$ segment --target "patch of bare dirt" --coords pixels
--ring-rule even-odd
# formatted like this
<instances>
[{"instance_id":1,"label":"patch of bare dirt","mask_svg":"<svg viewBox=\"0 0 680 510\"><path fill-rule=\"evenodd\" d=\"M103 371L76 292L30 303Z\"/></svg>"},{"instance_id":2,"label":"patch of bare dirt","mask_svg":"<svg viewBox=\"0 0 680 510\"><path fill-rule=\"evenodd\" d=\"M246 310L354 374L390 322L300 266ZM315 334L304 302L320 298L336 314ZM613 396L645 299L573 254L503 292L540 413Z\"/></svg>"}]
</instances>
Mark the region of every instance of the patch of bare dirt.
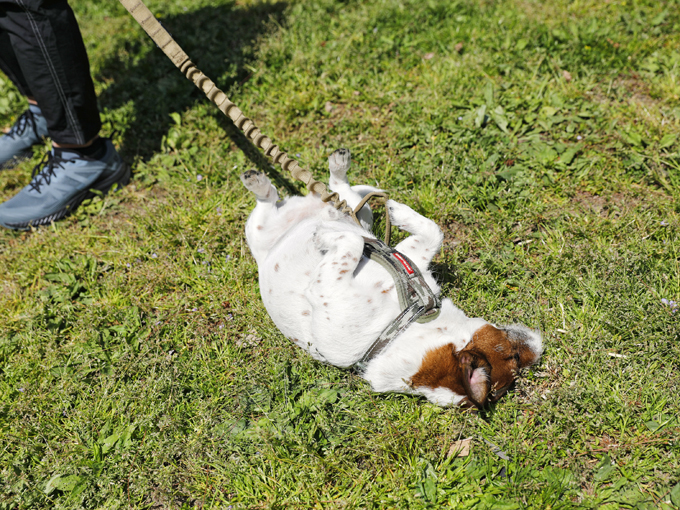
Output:
<instances>
[{"instance_id":1,"label":"patch of bare dirt","mask_svg":"<svg viewBox=\"0 0 680 510\"><path fill-rule=\"evenodd\" d=\"M444 237L442 248L444 251L453 250L459 245L469 240L470 236L469 228L461 223L455 221L451 221L441 227Z\"/></svg>"},{"instance_id":2,"label":"patch of bare dirt","mask_svg":"<svg viewBox=\"0 0 680 510\"><path fill-rule=\"evenodd\" d=\"M329 114L328 118L331 127L335 127L335 124L350 119L354 120L357 119L370 120L374 127L384 125L391 114L394 103L382 107L375 105L336 103L327 102L325 108Z\"/></svg>"},{"instance_id":3,"label":"patch of bare dirt","mask_svg":"<svg viewBox=\"0 0 680 510\"><path fill-rule=\"evenodd\" d=\"M611 103L620 100L624 100L634 107L647 110L649 115L649 110L655 109L663 104L663 100L653 97L649 82L636 73L621 75L616 78L610 83L603 83L595 89L585 93L601 103Z\"/></svg>"},{"instance_id":4,"label":"patch of bare dirt","mask_svg":"<svg viewBox=\"0 0 680 510\"><path fill-rule=\"evenodd\" d=\"M665 202L671 200L668 196L661 192L655 192L651 190L645 190L645 197L631 193L623 193L619 192L605 195L595 195L585 191L578 191L571 199L571 203L575 204L577 209L583 212L590 213L603 218L609 217L613 214L622 215L639 208L649 206L658 207L660 202Z\"/></svg>"},{"instance_id":5,"label":"patch of bare dirt","mask_svg":"<svg viewBox=\"0 0 680 510\"><path fill-rule=\"evenodd\" d=\"M592 194L584 191L579 191L572 199L572 203L576 204L579 210L590 213L603 218L609 217L613 210L619 210L621 205L622 205L626 202L621 196L614 198L614 196L610 197L606 197Z\"/></svg>"}]
</instances>

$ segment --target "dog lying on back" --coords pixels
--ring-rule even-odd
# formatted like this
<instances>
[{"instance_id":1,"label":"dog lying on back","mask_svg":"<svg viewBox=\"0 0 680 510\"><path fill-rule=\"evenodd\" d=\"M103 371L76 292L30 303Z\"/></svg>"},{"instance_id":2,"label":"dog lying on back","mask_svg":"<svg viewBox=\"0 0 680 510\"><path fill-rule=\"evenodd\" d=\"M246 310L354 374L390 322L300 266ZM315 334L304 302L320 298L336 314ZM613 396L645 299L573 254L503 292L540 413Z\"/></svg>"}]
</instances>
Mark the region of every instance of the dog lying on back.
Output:
<instances>
[{"instance_id":1,"label":"dog lying on back","mask_svg":"<svg viewBox=\"0 0 680 510\"><path fill-rule=\"evenodd\" d=\"M359 212L360 226L312 193L305 197L292 197L280 202L278 193L264 174L251 170L241 175L242 183L257 197L257 204L246 223L247 242L258 265L261 296L271 318L284 335L316 359L343 368L351 367L359 361L383 331L401 312L394 280L384 267L363 255L364 237L375 238L370 232L373 217L367 205ZM361 376L378 392L399 392L422 395L435 404L445 406L465 404L481 408L489 402L496 402L509 389L519 370L536 362L542 353L541 334L521 325L495 326L480 318L469 318L448 299L443 299L440 316L427 323L413 323L381 352L362 367ZM386 204L392 223L411 235L395 247L397 251L407 256L419 269L433 292L438 295L440 288L427 267L441 248L443 236L437 225L405 205L389 200ZM346 175L351 162L349 150L339 149L329 157L330 177L329 187L354 208L367 193L378 190L369 186L350 186Z\"/></svg>"}]
</instances>

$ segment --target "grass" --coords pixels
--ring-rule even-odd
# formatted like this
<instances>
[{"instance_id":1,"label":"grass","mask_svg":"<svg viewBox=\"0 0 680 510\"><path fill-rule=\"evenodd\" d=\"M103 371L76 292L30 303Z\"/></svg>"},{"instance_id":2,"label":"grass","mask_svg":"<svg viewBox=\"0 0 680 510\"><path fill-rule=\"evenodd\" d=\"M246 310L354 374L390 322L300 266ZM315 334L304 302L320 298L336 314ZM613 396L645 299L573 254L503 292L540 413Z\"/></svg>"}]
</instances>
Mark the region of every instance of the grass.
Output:
<instances>
[{"instance_id":1,"label":"grass","mask_svg":"<svg viewBox=\"0 0 680 510\"><path fill-rule=\"evenodd\" d=\"M353 182L376 184L439 223L446 233L445 246L435 265L445 293L467 312L497 323L521 322L544 331L546 351L540 363L523 374L515 389L486 414L438 408L411 396L373 394L357 375L315 362L278 333L258 298L257 269L245 243L242 228L253 203L237 178L243 170L265 164L152 43L117 2L72 1L90 56L105 129L135 170L134 181L120 193L86 203L73 217L30 233L0 233L0 508L538 508L680 508L680 315L661 299L680 301L680 53L680 5L674 1L397 0L365 1L299 0L284 2L155 0L148 3L189 54L267 134L325 179L327 154L341 146L353 151ZM0 75L0 125L10 125L26 106L8 80ZM6 200L26 184L42 150L31 161L0 175L0 199ZM469 456L448 456L452 443L472 437ZM302 188L279 174L277 182L287 194Z\"/></svg>"}]
</instances>

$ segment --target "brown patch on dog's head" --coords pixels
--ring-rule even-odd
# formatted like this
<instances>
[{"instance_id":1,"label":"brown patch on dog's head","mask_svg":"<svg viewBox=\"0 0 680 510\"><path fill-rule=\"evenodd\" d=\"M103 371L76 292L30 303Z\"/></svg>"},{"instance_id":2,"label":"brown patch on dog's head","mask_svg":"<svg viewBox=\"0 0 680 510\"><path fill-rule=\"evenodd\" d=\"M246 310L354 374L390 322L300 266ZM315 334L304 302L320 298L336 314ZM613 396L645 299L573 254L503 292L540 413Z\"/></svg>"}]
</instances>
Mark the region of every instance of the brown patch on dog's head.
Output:
<instances>
[{"instance_id":1,"label":"brown patch on dog's head","mask_svg":"<svg viewBox=\"0 0 680 510\"><path fill-rule=\"evenodd\" d=\"M460 356L469 353L472 357L472 366L476 363L488 370L488 390L482 400L476 399L472 402L478 407L483 406L486 401L493 403L499 400L510 388L520 369L529 366L537 361L542 351L540 335L522 326L511 326L500 328L487 324L476 331L470 343L461 351Z\"/></svg>"},{"instance_id":2,"label":"brown patch on dog's head","mask_svg":"<svg viewBox=\"0 0 680 510\"><path fill-rule=\"evenodd\" d=\"M490 325L486 325L475 332L472 339L462 351L456 352L452 343L430 350L425 354L420 369L411 379L411 385L433 388L444 387L459 395L466 396L466 403L481 409L489 402L493 403L499 400L508 390L514 381L519 370L536 362L542 351L540 335L522 326L511 326L500 329Z\"/></svg>"}]
</instances>

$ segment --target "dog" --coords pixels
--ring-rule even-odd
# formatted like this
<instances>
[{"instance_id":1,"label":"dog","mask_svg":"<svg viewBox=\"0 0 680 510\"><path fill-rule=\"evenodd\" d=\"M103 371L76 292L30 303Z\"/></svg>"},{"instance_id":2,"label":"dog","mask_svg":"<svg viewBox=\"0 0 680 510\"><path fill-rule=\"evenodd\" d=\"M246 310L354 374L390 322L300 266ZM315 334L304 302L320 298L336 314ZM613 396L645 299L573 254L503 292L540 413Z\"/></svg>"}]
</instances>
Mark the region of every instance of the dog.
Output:
<instances>
[{"instance_id":1,"label":"dog","mask_svg":"<svg viewBox=\"0 0 680 510\"><path fill-rule=\"evenodd\" d=\"M361 225L323 201L315 193L280 200L276 189L265 174L251 170L241 175L242 183L256 196L257 204L247 220L245 231L248 245L258 265L261 298L272 320L284 335L317 360L342 368L352 367L360 361L385 329L402 312L393 277L382 265L363 255L365 238L376 239L371 232L372 213L366 205L357 214ZM480 318L469 318L447 298L442 300L438 318L425 323L414 322L381 352L361 366L360 374L376 392L399 392L424 396L432 403L442 406L464 405L482 408L499 400L512 385L520 369L536 363L542 353L542 339L540 333L521 325L496 326ZM439 296L440 288L428 267L442 246L443 235L438 226L406 205L388 199L386 205L392 224L411 234L394 248L415 264L434 294ZM329 188L354 209L367 193L378 190L370 186L350 186L346 175L352 161L349 150L340 148L329 157Z\"/></svg>"}]
</instances>

